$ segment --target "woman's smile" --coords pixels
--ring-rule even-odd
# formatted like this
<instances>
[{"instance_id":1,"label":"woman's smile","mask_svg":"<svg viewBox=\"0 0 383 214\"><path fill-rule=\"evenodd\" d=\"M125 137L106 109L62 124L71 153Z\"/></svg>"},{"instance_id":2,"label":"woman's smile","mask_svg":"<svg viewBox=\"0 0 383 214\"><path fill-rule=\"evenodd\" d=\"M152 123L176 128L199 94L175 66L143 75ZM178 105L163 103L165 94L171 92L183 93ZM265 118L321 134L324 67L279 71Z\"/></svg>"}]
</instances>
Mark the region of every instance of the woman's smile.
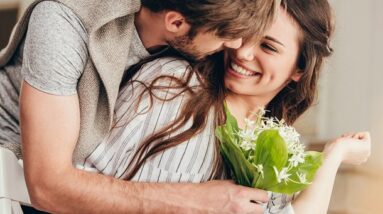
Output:
<instances>
[{"instance_id":1,"label":"woman's smile","mask_svg":"<svg viewBox=\"0 0 383 214\"><path fill-rule=\"evenodd\" d=\"M256 77L257 78L261 76L261 72L257 71L253 70L255 69L250 69L239 63L235 62L231 59L228 60L232 61L228 64L227 69L227 73L237 78L252 78Z\"/></svg>"}]
</instances>

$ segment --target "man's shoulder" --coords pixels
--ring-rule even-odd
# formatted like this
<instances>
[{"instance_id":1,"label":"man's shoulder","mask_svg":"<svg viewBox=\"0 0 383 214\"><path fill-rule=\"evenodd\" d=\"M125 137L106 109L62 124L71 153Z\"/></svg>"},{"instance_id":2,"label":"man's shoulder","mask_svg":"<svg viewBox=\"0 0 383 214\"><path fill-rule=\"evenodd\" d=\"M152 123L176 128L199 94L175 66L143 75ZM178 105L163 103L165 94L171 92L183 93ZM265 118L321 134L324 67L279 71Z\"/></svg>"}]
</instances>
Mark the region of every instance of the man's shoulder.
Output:
<instances>
[{"instance_id":1,"label":"man's shoulder","mask_svg":"<svg viewBox=\"0 0 383 214\"><path fill-rule=\"evenodd\" d=\"M57 13L60 14L65 14L76 17L78 16L68 7L61 3L56 1L46 0L47 1L42 1L36 4L36 5L33 9L33 13L55 14Z\"/></svg>"},{"instance_id":2,"label":"man's shoulder","mask_svg":"<svg viewBox=\"0 0 383 214\"><path fill-rule=\"evenodd\" d=\"M61 3L56 1L42 1L34 7L32 12L31 19L39 24L43 27L48 23L45 22L56 22L57 27L61 27L61 24L66 23L70 23L70 25L78 30L79 34L83 34L87 32L86 31L84 26L80 18L72 9Z\"/></svg>"},{"instance_id":3,"label":"man's shoulder","mask_svg":"<svg viewBox=\"0 0 383 214\"><path fill-rule=\"evenodd\" d=\"M24 80L34 87L46 93L57 95L72 95L76 93L78 81L85 68L89 56L87 48L88 40L88 35L79 20L75 20L76 18L70 9L59 3L51 1L44 1L36 5L31 15L25 39L24 47L22 73Z\"/></svg>"}]
</instances>

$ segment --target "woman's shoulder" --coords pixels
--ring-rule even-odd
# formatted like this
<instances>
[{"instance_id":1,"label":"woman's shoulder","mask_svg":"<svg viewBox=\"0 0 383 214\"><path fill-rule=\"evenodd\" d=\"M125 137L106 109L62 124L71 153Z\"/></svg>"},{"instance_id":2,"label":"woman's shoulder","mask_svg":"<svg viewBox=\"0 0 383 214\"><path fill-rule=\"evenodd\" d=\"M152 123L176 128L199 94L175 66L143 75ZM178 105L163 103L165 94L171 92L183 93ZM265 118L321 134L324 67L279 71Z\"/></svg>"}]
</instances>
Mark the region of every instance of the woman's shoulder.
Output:
<instances>
[{"instance_id":1,"label":"woman's shoulder","mask_svg":"<svg viewBox=\"0 0 383 214\"><path fill-rule=\"evenodd\" d=\"M167 75L171 75L184 74L185 72L189 72L191 71L191 67L189 62L181 58L177 57L163 57L154 60L145 64L141 69L142 73L150 73L154 76Z\"/></svg>"},{"instance_id":2,"label":"woman's shoulder","mask_svg":"<svg viewBox=\"0 0 383 214\"><path fill-rule=\"evenodd\" d=\"M190 63L186 60L182 58L178 57L170 56L166 56L168 57L164 57L157 59L159 64L163 67L166 68L175 68L173 69L182 68L186 68L190 67Z\"/></svg>"}]
</instances>

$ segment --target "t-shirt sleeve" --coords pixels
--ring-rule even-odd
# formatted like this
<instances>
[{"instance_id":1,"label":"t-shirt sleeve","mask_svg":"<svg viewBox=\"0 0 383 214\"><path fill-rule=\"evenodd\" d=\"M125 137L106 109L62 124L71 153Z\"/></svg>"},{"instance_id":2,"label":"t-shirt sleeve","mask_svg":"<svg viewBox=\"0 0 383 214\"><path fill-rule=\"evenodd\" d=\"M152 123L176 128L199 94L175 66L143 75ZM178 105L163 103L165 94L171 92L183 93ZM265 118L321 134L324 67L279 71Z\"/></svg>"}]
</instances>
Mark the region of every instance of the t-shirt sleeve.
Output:
<instances>
[{"instance_id":1,"label":"t-shirt sleeve","mask_svg":"<svg viewBox=\"0 0 383 214\"><path fill-rule=\"evenodd\" d=\"M34 9L31 15L25 40L23 57L22 74L25 81L33 87L46 93L65 96L69 95L73 95L77 93L77 83L85 67L88 58L87 43L88 38L86 30L78 17L67 7L59 3L51 1L45 1L38 4Z\"/></svg>"}]
</instances>

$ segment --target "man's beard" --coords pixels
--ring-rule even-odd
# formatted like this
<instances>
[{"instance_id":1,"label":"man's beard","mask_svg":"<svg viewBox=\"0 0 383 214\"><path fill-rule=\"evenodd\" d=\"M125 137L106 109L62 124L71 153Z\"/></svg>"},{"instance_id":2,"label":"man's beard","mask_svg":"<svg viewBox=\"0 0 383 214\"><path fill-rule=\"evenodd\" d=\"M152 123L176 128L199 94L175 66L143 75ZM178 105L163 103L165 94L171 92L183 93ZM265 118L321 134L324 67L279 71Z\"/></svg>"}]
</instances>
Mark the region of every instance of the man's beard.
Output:
<instances>
[{"instance_id":1,"label":"man's beard","mask_svg":"<svg viewBox=\"0 0 383 214\"><path fill-rule=\"evenodd\" d=\"M182 36L178 36L174 39L170 41L168 41L169 45L176 50L182 55L186 58L190 60L201 60L208 55L207 53L203 53L197 49L197 48L193 42L192 38L188 35L184 35Z\"/></svg>"}]
</instances>

